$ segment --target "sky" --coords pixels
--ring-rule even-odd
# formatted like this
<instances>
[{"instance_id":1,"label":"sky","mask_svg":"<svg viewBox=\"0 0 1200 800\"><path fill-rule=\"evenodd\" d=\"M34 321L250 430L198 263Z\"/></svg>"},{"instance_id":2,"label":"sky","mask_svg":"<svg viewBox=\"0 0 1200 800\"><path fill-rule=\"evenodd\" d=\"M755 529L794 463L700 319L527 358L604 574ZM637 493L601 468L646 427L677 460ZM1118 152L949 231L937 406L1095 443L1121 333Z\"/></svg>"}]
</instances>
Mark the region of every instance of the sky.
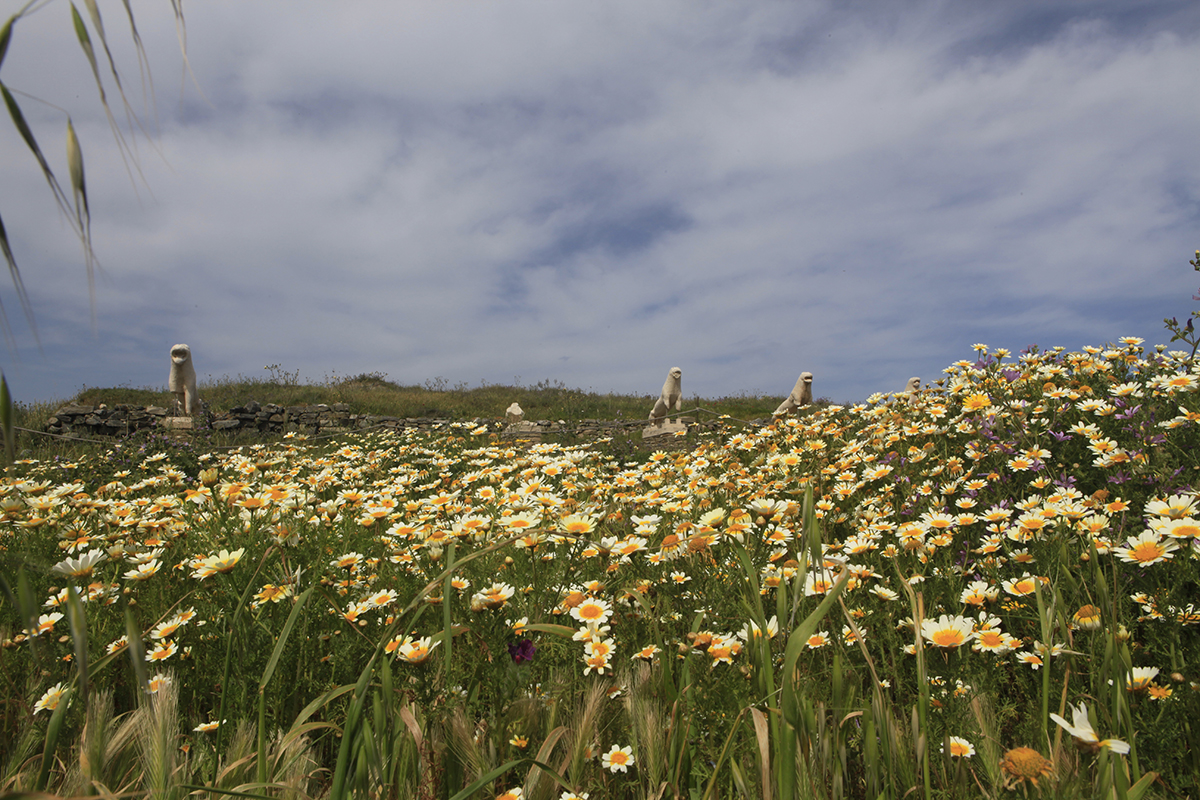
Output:
<instances>
[{"instance_id":1,"label":"sky","mask_svg":"<svg viewBox=\"0 0 1200 800\"><path fill-rule=\"evenodd\" d=\"M670 0L452 2L208 0L185 5L188 74L169 2L133 2L153 89L138 64L122 4L101 0L105 31L138 126L131 129L102 53L100 76L131 153L123 159L63 0L51 0L17 25L0 71L68 195L66 113L82 144L98 269L92 303L83 255L28 148L7 118L0 120L0 212L32 303L36 337L4 275L0 291L13 337L0 362L17 401L68 400L84 387L165 387L172 344L189 343L200 380L267 376L269 364L313 383L376 372L399 384L530 384L545 380L596 392L656 394L671 367L679 366L685 398L787 394L803 370L814 373L813 394L844 403L902 389L911 375L931 382L980 343L1009 349L1100 346L1128 335L1166 344L1163 318L1189 316L1200 279L1188 264L1200 242L1200 6L1190 1L751 0L740 3ZM2 19L19 4L0 0Z\"/></svg>"}]
</instances>

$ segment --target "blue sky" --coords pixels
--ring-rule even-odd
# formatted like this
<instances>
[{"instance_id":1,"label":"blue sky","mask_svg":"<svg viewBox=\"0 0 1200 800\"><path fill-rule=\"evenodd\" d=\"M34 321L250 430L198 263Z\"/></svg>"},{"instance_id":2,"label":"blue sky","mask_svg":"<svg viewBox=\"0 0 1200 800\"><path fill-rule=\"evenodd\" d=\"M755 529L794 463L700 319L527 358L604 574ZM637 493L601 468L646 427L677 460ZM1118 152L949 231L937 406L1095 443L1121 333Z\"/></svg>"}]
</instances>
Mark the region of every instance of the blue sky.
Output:
<instances>
[{"instance_id":1,"label":"blue sky","mask_svg":"<svg viewBox=\"0 0 1200 800\"><path fill-rule=\"evenodd\" d=\"M153 107L146 107L120 4L101 7L128 92L150 135L132 134L144 180L130 181L70 27L69 5L56 0L17 25L0 81L44 101L18 97L58 174L65 174L63 107L82 138L99 260L94 331L82 259L22 141L0 126L0 208L34 305L41 353L6 282L0 291L18 342L0 360L17 399L67 398L85 386L164 386L170 345L190 343L200 378L260 374L271 363L311 381L375 371L399 383L532 383L546 378L593 391L656 393L670 366L682 367L684 395L787 394L801 370L814 372L814 394L845 402L902 388L911 375L931 381L978 342L1008 348L1099 345L1130 335L1165 343L1162 317L1189 315L1200 279L1186 264L1200 240L1200 8L1194 2L697 2L288 3L211 0L185 7L192 79L183 73L168 3L134 7L154 77Z\"/></svg>"}]
</instances>

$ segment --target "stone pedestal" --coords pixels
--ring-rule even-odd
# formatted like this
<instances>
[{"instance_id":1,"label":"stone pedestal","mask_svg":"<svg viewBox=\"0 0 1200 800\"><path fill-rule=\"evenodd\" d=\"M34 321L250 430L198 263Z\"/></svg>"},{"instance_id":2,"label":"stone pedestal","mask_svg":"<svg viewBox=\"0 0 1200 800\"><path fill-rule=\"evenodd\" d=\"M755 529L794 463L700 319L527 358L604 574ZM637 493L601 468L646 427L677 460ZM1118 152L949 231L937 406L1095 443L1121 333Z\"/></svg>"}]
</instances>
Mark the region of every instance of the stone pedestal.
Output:
<instances>
[{"instance_id":1,"label":"stone pedestal","mask_svg":"<svg viewBox=\"0 0 1200 800\"><path fill-rule=\"evenodd\" d=\"M501 434L501 439L523 443L536 444L542 442L543 428L535 422L523 421L506 425Z\"/></svg>"},{"instance_id":2,"label":"stone pedestal","mask_svg":"<svg viewBox=\"0 0 1200 800\"><path fill-rule=\"evenodd\" d=\"M189 430L193 429L193 419L190 417L180 417L164 417L160 422L160 427L167 430Z\"/></svg>"},{"instance_id":3,"label":"stone pedestal","mask_svg":"<svg viewBox=\"0 0 1200 800\"><path fill-rule=\"evenodd\" d=\"M643 429L642 434L643 439L655 437L669 434L673 435L687 432L687 425L682 421L672 422L668 420L661 423L652 423Z\"/></svg>"}]
</instances>

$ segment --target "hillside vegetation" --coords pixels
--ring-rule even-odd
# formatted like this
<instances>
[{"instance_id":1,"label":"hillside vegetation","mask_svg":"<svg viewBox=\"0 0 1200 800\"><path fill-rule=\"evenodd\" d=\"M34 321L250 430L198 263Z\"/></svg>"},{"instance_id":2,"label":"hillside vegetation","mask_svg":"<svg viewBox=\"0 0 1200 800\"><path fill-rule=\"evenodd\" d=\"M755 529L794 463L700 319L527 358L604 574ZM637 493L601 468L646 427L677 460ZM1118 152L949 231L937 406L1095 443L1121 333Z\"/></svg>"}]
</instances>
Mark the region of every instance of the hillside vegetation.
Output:
<instances>
[{"instance_id":1,"label":"hillside vegetation","mask_svg":"<svg viewBox=\"0 0 1200 800\"><path fill-rule=\"evenodd\" d=\"M267 377L228 377L200 383L198 393L211 412L223 412L255 400L261 404L274 403L285 407L345 403L354 413L406 418L432 418L453 420L500 419L513 401L519 403L527 420L646 419L656 397L649 395L601 393L568 387L561 382L545 380L529 386L492 384L469 387L462 383L451 386L441 377L419 385L399 385L380 373L368 373L346 378L327 378L320 382L300 383L297 373L269 367ZM120 404L172 407L172 396L164 387L86 387L70 400L17 405L17 426L26 429L17 442L25 457L46 457L46 448L62 448L61 444L45 440L30 431L42 431L55 411L67 404L116 406ZM738 420L766 419L782 401L784 396L742 395L717 398L703 398L684 394L684 412L700 409L698 417L726 415ZM828 405L829 400L822 398L815 405Z\"/></svg>"}]
</instances>

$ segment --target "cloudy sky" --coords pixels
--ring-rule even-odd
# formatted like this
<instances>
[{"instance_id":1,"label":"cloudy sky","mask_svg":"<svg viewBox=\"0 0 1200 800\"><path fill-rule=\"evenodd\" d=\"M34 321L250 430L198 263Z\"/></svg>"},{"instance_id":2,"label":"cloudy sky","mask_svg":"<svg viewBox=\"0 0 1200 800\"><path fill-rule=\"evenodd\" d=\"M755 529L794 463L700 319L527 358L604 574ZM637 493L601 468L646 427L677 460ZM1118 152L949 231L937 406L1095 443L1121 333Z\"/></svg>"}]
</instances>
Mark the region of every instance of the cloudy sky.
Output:
<instances>
[{"instance_id":1,"label":"cloudy sky","mask_svg":"<svg viewBox=\"0 0 1200 800\"><path fill-rule=\"evenodd\" d=\"M99 261L93 315L82 256L27 148L5 118L0 126L0 210L33 303L40 352L8 281L0 289L16 342L0 359L17 400L67 399L84 386L165 386L170 345L190 343L200 377L261 376L271 363L310 381L379 371L398 383L531 383L545 379L596 391L655 394L670 366L682 367L685 395L786 394L802 370L815 373L814 393L843 402L902 388L911 375L931 381L978 342L1005 348L1099 345L1130 334L1165 343L1162 318L1189 315L1200 280L1187 263L1200 242L1200 6L1191 0L766 2L504 0L487 2L205 0L184 6L191 76L185 79L169 3L133 3L155 83L148 107L121 4L100 2L124 86L147 131L125 132L143 176L130 179L70 25L70 4L54 0L17 25L0 77L16 96L60 179L66 181L64 108L82 139Z\"/></svg>"}]
</instances>

